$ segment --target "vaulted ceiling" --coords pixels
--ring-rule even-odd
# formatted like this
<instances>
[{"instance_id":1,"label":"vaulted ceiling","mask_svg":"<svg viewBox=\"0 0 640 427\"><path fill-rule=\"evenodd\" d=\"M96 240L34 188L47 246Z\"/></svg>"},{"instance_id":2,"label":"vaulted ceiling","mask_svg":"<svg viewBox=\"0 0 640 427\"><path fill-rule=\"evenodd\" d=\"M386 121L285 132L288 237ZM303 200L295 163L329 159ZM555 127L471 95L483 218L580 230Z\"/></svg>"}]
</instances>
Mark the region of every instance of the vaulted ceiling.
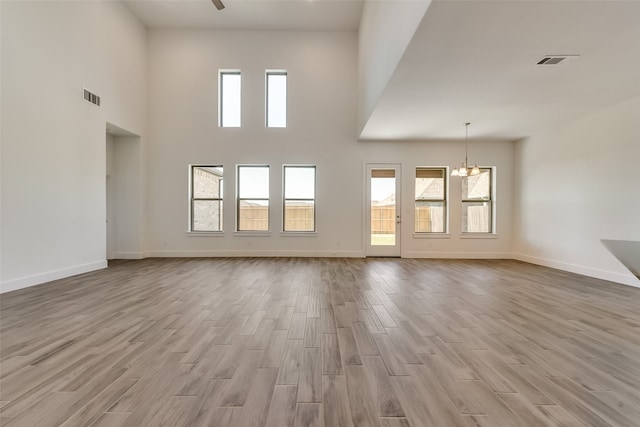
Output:
<instances>
[{"instance_id":1,"label":"vaulted ceiling","mask_svg":"<svg viewBox=\"0 0 640 427\"><path fill-rule=\"evenodd\" d=\"M528 136L539 129L560 124L597 109L640 95L640 1L533 1L435 0L430 5L391 78L378 100L360 135L362 139L387 140L462 138L464 134L462 122L471 122L470 137L513 140ZM126 5L150 28L199 28L249 30L284 30L357 31L364 2L360 0L223 0L226 9L217 11L210 0L126 0ZM575 58L554 66L536 64L547 55L579 55Z\"/></svg>"}]
</instances>

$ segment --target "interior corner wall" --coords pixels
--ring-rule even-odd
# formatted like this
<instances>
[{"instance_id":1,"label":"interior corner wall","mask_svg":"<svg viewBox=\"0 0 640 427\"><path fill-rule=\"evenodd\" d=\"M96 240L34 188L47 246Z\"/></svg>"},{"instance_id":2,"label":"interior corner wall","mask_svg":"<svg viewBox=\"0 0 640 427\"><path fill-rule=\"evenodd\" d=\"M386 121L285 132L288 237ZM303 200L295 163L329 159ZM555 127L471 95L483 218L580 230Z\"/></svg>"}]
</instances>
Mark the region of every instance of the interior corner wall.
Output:
<instances>
[{"instance_id":1,"label":"interior corner wall","mask_svg":"<svg viewBox=\"0 0 640 427\"><path fill-rule=\"evenodd\" d=\"M358 64L358 135L364 128L366 123L393 74L405 51L431 3L431 0L421 0L417 1L368 1L364 3L359 29Z\"/></svg>"},{"instance_id":2,"label":"interior corner wall","mask_svg":"<svg viewBox=\"0 0 640 427\"><path fill-rule=\"evenodd\" d=\"M514 249L514 256L521 260L639 287L640 281L615 258L600 240L640 241L640 192L637 163L640 156L640 98L635 98L597 111L559 127L542 131L517 143L516 154L516 167L517 171Z\"/></svg>"},{"instance_id":3,"label":"interior corner wall","mask_svg":"<svg viewBox=\"0 0 640 427\"><path fill-rule=\"evenodd\" d=\"M106 267L106 121L144 137L146 131L146 29L122 3L110 1L75 2L63 1L22 1L2 0L1 6L1 77L2 81L1 120L2 163L1 178L1 229L0 291L4 292ZM83 87L101 96L101 106L97 107L81 99Z\"/></svg>"}]
</instances>

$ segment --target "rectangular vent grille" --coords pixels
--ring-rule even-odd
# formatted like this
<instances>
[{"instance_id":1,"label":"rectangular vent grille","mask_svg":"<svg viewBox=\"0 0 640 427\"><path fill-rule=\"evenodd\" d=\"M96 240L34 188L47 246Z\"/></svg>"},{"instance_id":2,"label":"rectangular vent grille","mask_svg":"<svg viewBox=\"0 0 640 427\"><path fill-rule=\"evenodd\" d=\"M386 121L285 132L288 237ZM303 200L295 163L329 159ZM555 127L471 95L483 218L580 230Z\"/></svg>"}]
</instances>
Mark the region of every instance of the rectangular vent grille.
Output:
<instances>
[{"instance_id":1,"label":"rectangular vent grille","mask_svg":"<svg viewBox=\"0 0 640 427\"><path fill-rule=\"evenodd\" d=\"M547 55L537 62L537 65L557 65L568 62L569 60L576 59L580 55Z\"/></svg>"},{"instance_id":2,"label":"rectangular vent grille","mask_svg":"<svg viewBox=\"0 0 640 427\"><path fill-rule=\"evenodd\" d=\"M83 99L97 106L100 106L101 101L99 96L93 93L86 89L83 89Z\"/></svg>"}]
</instances>

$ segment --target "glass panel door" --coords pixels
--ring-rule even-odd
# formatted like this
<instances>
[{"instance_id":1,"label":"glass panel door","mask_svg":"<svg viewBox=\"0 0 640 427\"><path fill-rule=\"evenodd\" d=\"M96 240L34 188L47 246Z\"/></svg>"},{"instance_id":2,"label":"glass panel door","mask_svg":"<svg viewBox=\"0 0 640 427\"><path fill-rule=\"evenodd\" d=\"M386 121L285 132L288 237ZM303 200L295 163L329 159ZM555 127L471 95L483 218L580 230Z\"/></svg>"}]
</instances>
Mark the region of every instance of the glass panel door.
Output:
<instances>
[{"instance_id":1,"label":"glass panel door","mask_svg":"<svg viewBox=\"0 0 640 427\"><path fill-rule=\"evenodd\" d=\"M366 252L367 256L379 256L400 257L400 251L400 182L400 164L368 164L367 169L367 186L366 190L367 198L367 235Z\"/></svg>"}]
</instances>

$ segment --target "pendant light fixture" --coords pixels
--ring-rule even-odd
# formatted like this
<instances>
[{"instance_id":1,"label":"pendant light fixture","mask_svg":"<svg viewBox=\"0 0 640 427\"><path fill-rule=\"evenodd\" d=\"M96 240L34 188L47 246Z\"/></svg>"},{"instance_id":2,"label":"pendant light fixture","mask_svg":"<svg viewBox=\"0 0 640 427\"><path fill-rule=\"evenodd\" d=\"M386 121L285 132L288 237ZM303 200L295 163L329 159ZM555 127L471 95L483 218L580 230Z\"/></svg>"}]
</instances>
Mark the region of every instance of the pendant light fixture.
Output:
<instances>
[{"instance_id":1,"label":"pendant light fixture","mask_svg":"<svg viewBox=\"0 0 640 427\"><path fill-rule=\"evenodd\" d=\"M480 175L480 170L474 162L473 168L468 161L468 126L471 124L468 122L464 123L465 129L465 159L461 166L456 166L452 169L451 176L460 176L462 177Z\"/></svg>"}]
</instances>

